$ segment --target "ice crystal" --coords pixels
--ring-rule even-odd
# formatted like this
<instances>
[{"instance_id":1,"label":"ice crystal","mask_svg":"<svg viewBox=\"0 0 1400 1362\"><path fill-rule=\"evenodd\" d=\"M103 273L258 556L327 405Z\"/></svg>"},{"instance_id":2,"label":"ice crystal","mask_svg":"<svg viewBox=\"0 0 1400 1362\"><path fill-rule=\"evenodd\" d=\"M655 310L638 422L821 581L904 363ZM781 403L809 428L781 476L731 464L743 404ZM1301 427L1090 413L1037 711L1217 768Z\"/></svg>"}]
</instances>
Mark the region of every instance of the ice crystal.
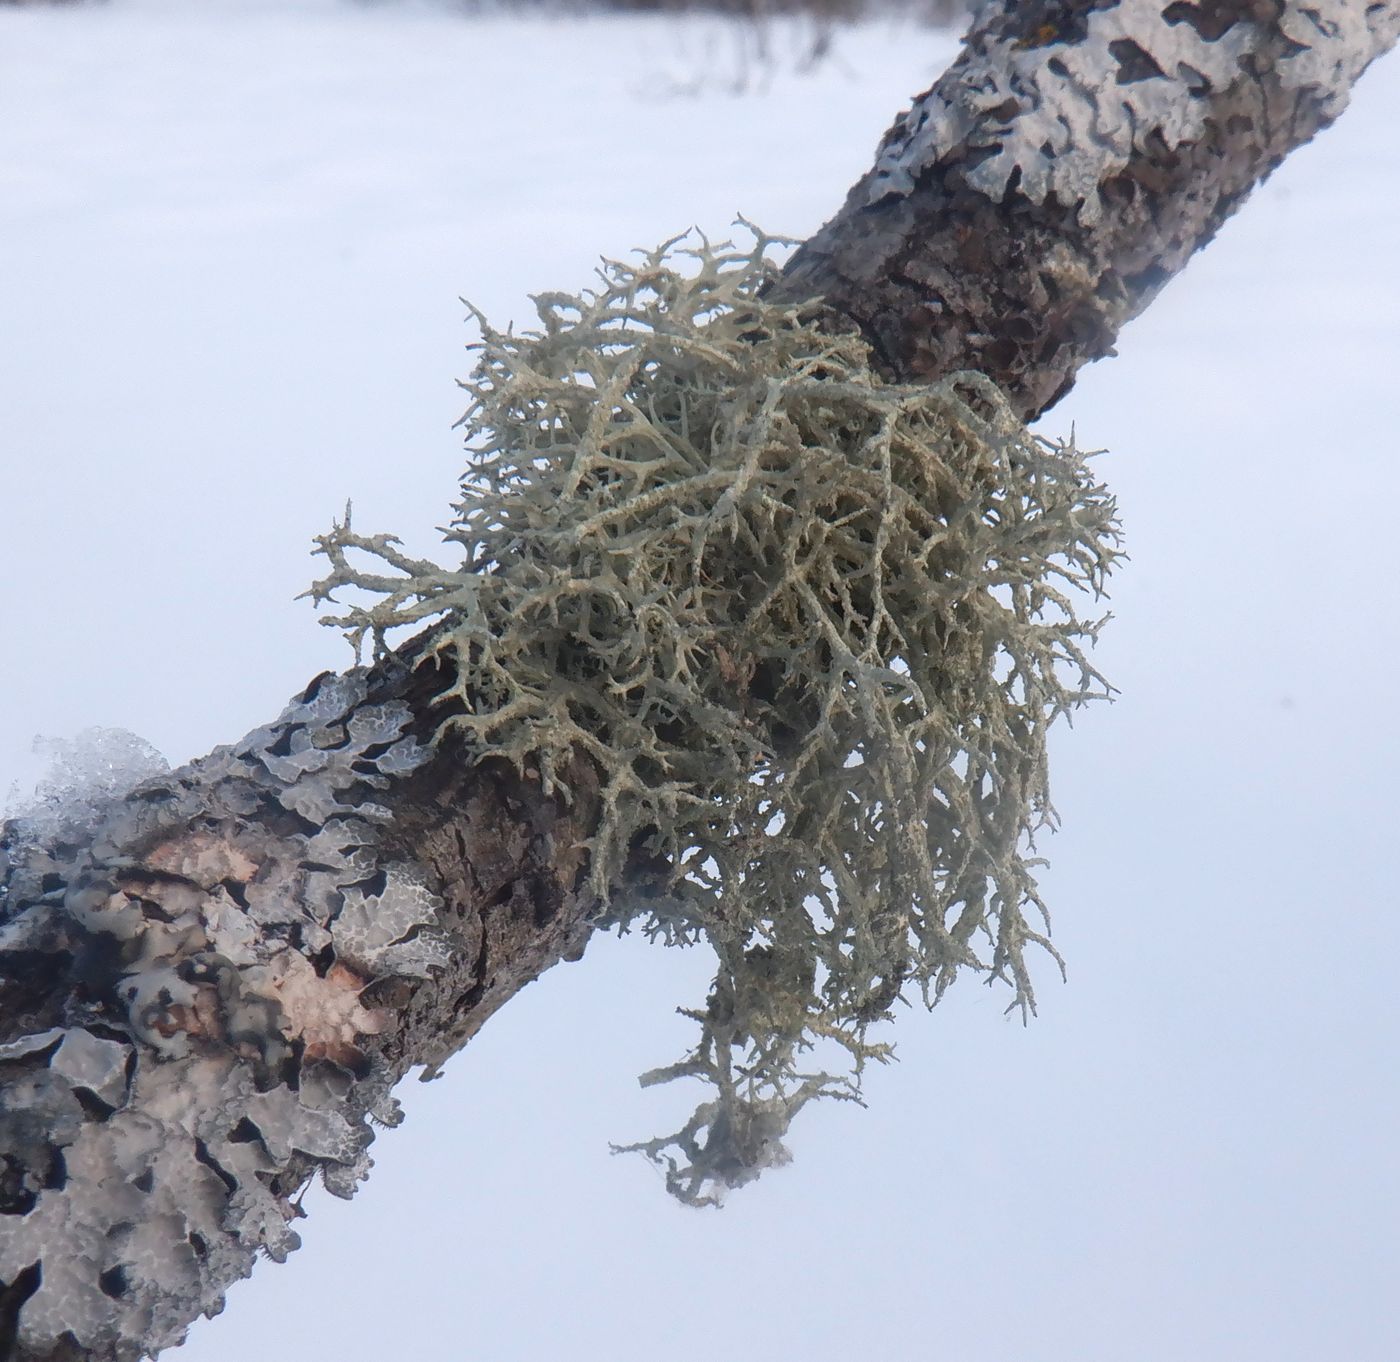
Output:
<instances>
[{"instance_id":1,"label":"ice crystal","mask_svg":"<svg viewBox=\"0 0 1400 1362\"><path fill-rule=\"evenodd\" d=\"M72 738L36 737L33 750L48 759L48 769L28 798L12 785L6 804L5 815L23 823L30 838L41 841L65 826L91 822L96 812L143 781L169 771L169 764L151 743L124 729L91 727Z\"/></svg>"}]
</instances>

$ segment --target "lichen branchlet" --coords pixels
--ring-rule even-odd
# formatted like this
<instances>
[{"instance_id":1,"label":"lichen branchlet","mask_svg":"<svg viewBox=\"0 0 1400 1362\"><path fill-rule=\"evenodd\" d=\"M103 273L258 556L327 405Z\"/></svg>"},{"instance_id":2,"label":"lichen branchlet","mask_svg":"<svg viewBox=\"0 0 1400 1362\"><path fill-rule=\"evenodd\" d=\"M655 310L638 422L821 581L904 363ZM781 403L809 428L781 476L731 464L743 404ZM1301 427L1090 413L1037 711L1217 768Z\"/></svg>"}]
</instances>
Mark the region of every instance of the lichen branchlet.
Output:
<instances>
[{"instance_id":1,"label":"lichen branchlet","mask_svg":"<svg viewBox=\"0 0 1400 1362\"><path fill-rule=\"evenodd\" d=\"M318 542L331 570L313 590L323 600L345 586L370 593L329 621L380 650L394 628L427 625L455 680L445 725L465 732L473 752L535 770L555 790L579 753L597 767L605 810L589 847L591 886L613 922L670 942L707 941L719 963L692 1054L644 1081L699 1077L713 1089L680 1132L638 1144L684 1201L705 1205L788 1156L782 1142L794 1112L817 1095L859 1100L861 1066L889 1053L867 1033L910 993L932 1004L963 969L1009 983L1013 1008L1035 1008L1026 948L1052 950L1030 840L1050 820L1045 737L1055 719L1109 689L1085 654L1102 621L1078 614L1078 601L1098 599L1119 550L1115 504L1077 448L1031 437L987 378L964 372L927 387L883 382L864 342L819 307L765 302L776 240L756 233L752 247L672 241L631 263L605 262L595 291L536 298L542 330L523 335L484 330L466 421L471 459L449 537L462 554L455 569L406 558L389 536L365 537L340 524Z\"/></svg>"}]
</instances>

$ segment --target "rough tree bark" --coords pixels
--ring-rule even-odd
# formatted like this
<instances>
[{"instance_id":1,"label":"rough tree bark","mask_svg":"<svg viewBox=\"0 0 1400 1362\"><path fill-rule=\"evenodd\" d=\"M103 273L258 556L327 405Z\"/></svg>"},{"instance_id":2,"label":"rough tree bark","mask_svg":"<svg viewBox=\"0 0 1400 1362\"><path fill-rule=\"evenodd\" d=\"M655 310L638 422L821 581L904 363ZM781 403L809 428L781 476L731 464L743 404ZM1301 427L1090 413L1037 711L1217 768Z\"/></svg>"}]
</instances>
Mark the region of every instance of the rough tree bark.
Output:
<instances>
[{"instance_id":1,"label":"rough tree bark","mask_svg":"<svg viewBox=\"0 0 1400 1362\"><path fill-rule=\"evenodd\" d=\"M992 377L1029 420L1065 394L1083 363L1109 355L1122 325L1141 312L1267 174L1343 110L1356 77L1397 38L1397 8L1391 3L1298 4L1291 0L1176 0L1160 4L1026 2L985 8L954 65L886 133L871 170L852 188L840 213L797 252L786 273L793 296L819 296L859 324L894 373L917 379L971 367Z\"/></svg>"},{"instance_id":2,"label":"rough tree bark","mask_svg":"<svg viewBox=\"0 0 1400 1362\"><path fill-rule=\"evenodd\" d=\"M4 828L0 857L0 1360L127 1362L171 1343L264 1253L278 1259L295 1245L296 1192L317 1172L342 1196L363 1176L372 1124L396 1120L391 1088L412 1066L437 1064L467 1041L500 1005L554 962L581 954L599 906L584 893L584 846L595 814L587 765L570 772L567 808L529 778L426 741L446 678L407 649L374 669L316 678L275 722L42 837L20 820ZM820 297L861 326L894 376L919 379L971 367L991 374L1029 418L1055 401L1278 162L1341 112L1356 76L1400 34L1400 0L1169 0L1001 0L984 11L956 64L893 127L839 214L794 256L779 290L791 297Z\"/></svg>"}]
</instances>

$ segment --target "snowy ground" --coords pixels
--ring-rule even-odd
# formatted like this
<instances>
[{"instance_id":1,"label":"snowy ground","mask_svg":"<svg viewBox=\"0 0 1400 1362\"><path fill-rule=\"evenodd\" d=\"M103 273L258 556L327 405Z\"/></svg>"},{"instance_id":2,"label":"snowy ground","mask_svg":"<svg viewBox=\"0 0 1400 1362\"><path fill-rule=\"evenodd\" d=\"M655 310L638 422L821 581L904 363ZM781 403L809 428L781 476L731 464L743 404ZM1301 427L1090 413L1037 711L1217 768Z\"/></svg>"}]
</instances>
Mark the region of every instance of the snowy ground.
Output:
<instances>
[{"instance_id":1,"label":"snowy ground","mask_svg":"<svg viewBox=\"0 0 1400 1362\"><path fill-rule=\"evenodd\" d=\"M432 1086L409 1088L407 1127L379 1141L377 1174L350 1207L314 1197L302 1252L236 1290L222 1319L197 1326L181 1358L639 1361L759 1358L1054 1362L1386 1362L1400 1355L1396 1091L1395 680L1400 651L1394 581L1400 282L1395 224L1400 74L1394 57L1369 75L1340 125L1294 158L1046 423L1109 447L1132 549L1100 660L1124 695L1061 738L1049 894L1071 982L1044 981L1042 1017L1027 1030L1000 1019L1000 999L966 982L933 1018L911 1013L901 1028L903 1063L870 1083L871 1109L805 1113L792 1167L735 1196L721 1215L677 1209L641 1162L608 1158L607 1141L654 1133L672 1113L633 1076L674 1056L688 1034L670 1013L703 987L704 961L603 941L526 992ZM594 260L696 224L721 232L736 212L801 235L833 211L893 114L949 57L948 39L884 26L852 35L813 77L760 70L713 24L465 19L430 5L118 0L97 8L0 11L0 567L7 643L0 710L0 787L34 776L31 736L119 724L182 761L269 718L310 675L349 657L294 596L313 576L308 542L352 496L362 528L390 528L428 552L454 482L467 294L496 319L528 316L527 292L583 282Z\"/></svg>"}]
</instances>

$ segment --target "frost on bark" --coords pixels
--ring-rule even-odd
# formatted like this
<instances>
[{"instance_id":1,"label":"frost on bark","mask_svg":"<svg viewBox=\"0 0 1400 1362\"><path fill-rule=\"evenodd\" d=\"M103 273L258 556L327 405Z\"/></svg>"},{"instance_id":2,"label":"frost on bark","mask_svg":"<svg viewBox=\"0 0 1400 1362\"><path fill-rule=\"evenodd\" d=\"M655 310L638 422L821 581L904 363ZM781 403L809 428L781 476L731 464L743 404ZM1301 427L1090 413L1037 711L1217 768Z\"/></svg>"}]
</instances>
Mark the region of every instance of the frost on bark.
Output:
<instances>
[{"instance_id":1,"label":"frost on bark","mask_svg":"<svg viewBox=\"0 0 1400 1362\"><path fill-rule=\"evenodd\" d=\"M566 757L569 800L545 791L536 768L473 762L460 738L430 743L457 680L442 658L419 647L360 672L317 678L274 724L55 828L15 820L0 833L0 1362L126 1362L170 1344L263 1254L279 1258L295 1245L296 1196L313 1175L347 1195L366 1171L372 1126L397 1120L391 1087L411 1066L438 1064L543 968L580 954L598 911L585 851L602 812L595 764ZM894 377L933 379L964 368L988 373L1027 417L1051 404L1282 157L1340 112L1354 77L1396 37L1400 4L1124 0L1102 5L1010 0L985 10L957 64L898 122L840 214L796 255L774 299L819 297L862 330Z\"/></svg>"}]
</instances>

